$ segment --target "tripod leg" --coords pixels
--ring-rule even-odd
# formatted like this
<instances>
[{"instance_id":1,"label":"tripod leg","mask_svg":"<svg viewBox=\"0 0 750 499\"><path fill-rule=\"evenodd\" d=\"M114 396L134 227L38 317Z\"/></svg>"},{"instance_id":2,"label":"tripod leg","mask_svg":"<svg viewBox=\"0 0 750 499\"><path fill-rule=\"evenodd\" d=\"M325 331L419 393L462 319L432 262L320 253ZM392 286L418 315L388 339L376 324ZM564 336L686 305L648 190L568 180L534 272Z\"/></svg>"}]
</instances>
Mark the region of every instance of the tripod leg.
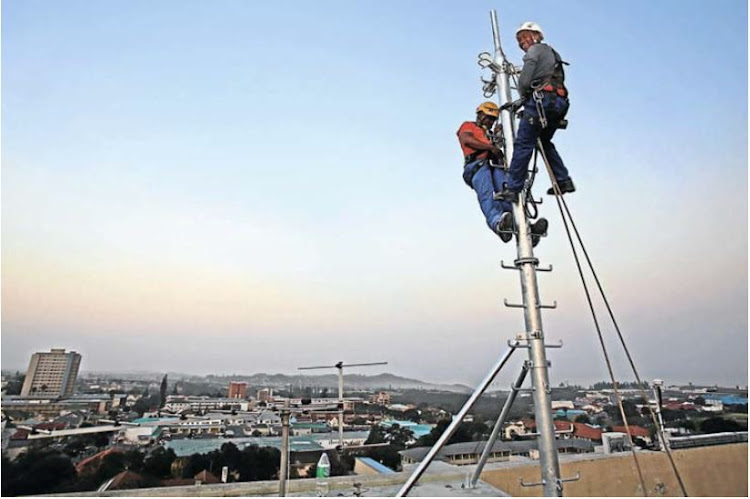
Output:
<instances>
[{"instance_id":1,"label":"tripod leg","mask_svg":"<svg viewBox=\"0 0 750 499\"><path fill-rule=\"evenodd\" d=\"M435 457L457 429L468 412L492 382L498 373L507 362L518 345L516 342L510 349L494 366L464 405L444 432L399 491L396 497L405 497L427 468Z\"/></svg>"},{"instance_id":2,"label":"tripod leg","mask_svg":"<svg viewBox=\"0 0 750 499\"><path fill-rule=\"evenodd\" d=\"M518 377L516 382L512 387L511 392L508 397L497 420L492 432L487 442L474 472L472 476L470 484L471 488L475 487L481 473L499 433L519 390L523 383L528 372L528 367L526 362L524 362L521 372Z\"/></svg>"}]
</instances>

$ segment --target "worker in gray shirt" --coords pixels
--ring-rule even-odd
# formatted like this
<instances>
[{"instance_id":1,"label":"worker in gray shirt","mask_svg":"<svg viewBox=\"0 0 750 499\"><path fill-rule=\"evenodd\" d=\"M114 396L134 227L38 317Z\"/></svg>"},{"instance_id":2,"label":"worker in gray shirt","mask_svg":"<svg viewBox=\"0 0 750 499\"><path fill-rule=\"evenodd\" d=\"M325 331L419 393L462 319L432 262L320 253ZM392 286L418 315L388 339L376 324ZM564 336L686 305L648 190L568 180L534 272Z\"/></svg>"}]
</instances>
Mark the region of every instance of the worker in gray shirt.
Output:
<instances>
[{"instance_id":1,"label":"worker in gray shirt","mask_svg":"<svg viewBox=\"0 0 750 499\"><path fill-rule=\"evenodd\" d=\"M554 175L560 194L574 192L575 188L569 173L551 140L569 108L568 92L564 84L563 62L558 53L550 46L542 42L544 36L541 27L533 22L524 22L516 32L516 38L521 49L525 52L523 68L518 81L518 90L523 101L523 115L514 144L514 150L509 169L509 179L500 196L507 201L518 202L518 194L523 188L529 163L539 138ZM551 195L555 194L554 186L546 192Z\"/></svg>"}]
</instances>

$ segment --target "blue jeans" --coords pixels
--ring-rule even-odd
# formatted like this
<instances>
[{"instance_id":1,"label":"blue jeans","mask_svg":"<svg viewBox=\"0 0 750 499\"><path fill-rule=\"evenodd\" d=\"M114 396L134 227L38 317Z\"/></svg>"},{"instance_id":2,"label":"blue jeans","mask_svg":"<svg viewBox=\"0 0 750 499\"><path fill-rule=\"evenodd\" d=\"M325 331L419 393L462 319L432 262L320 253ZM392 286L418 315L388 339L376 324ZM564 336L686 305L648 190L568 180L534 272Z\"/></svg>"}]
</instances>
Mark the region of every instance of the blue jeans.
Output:
<instances>
[{"instance_id":1,"label":"blue jeans","mask_svg":"<svg viewBox=\"0 0 750 499\"><path fill-rule=\"evenodd\" d=\"M520 122L519 129L514 142L514 151L509 168L509 180L507 184L508 190L518 192L522 190L525 181L529 163L537 143L537 139L541 139L543 149L557 182L570 179L569 173L551 140L558 127L560 122L565 116L569 107L568 101L552 93L544 92L543 105L547 122L547 128L542 128L534 99L530 96L524 103L524 114Z\"/></svg>"},{"instance_id":2,"label":"blue jeans","mask_svg":"<svg viewBox=\"0 0 750 499\"><path fill-rule=\"evenodd\" d=\"M501 192L504 183L508 180L504 170L497 168L490 167L487 161L483 160L465 164L464 171L469 172L478 163L485 162L474 175L471 181L472 187L476 193L480 207L485 217L487 225L494 231L495 226L504 212L512 212L512 205L506 201L493 199L494 191Z\"/></svg>"}]
</instances>

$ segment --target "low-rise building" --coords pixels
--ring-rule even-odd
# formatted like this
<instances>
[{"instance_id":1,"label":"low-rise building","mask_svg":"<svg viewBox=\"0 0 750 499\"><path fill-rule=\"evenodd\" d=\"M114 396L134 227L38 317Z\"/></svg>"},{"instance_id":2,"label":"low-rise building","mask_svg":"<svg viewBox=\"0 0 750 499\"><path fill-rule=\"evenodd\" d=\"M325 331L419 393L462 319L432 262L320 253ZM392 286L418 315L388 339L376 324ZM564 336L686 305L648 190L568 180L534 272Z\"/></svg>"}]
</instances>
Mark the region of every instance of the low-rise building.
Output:
<instances>
[{"instance_id":1,"label":"low-rise building","mask_svg":"<svg viewBox=\"0 0 750 499\"><path fill-rule=\"evenodd\" d=\"M456 465L472 465L478 463L486 445L486 441L478 442L465 442L447 445L440 450L435 458ZM511 456L523 456L538 460L537 440L523 440L521 441L496 441L493 446L486 462L509 461ZM594 451L594 445L590 442L578 439L565 439L563 440L555 440L555 445L559 453L582 453ZM402 464L408 464L421 462L429 451L430 447L419 447L398 452L402 458Z\"/></svg>"},{"instance_id":2,"label":"low-rise building","mask_svg":"<svg viewBox=\"0 0 750 499\"><path fill-rule=\"evenodd\" d=\"M381 391L371 396L370 402L374 404L383 406L387 406L391 404L391 397L389 393Z\"/></svg>"}]
</instances>

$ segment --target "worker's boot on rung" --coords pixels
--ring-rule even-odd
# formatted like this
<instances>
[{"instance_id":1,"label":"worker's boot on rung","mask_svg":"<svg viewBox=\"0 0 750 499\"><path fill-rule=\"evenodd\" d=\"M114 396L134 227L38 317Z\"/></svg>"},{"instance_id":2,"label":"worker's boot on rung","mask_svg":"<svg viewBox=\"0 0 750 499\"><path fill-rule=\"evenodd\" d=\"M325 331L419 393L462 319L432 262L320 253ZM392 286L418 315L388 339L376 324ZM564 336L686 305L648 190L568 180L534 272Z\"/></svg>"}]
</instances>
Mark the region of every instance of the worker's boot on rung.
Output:
<instances>
[{"instance_id":1,"label":"worker's boot on rung","mask_svg":"<svg viewBox=\"0 0 750 499\"><path fill-rule=\"evenodd\" d=\"M509 190L506 186L501 192L496 192L493 197L496 200L504 200L511 203L517 203L519 198L519 192Z\"/></svg>"},{"instance_id":2,"label":"worker's boot on rung","mask_svg":"<svg viewBox=\"0 0 750 499\"><path fill-rule=\"evenodd\" d=\"M562 194L575 192L576 189L572 179L565 179L567 180L558 181L557 184L560 190L561 195ZM548 195L555 195L556 193L554 187L551 187L547 192Z\"/></svg>"},{"instance_id":3,"label":"worker's boot on rung","mask_svg":"<svg viewBox=\"0 0 750 499\"><path fill-rule=\"evenodd\" d=\"M505 243L509 242L512 238L513 234L513 215L509 212L504 212L500 219L496 224L494 230L503 242Z\"/></svg>"},{"instance_id":4,"label":"worker's boot on rung","mask_svg":"<svg viewBox=\"0 0 750 499\"><path fill-rule=\"evenodd\" d=\"M539 242L541 237L546 236L548 225L548 221L544 218L539 218L534 224L530 224L530 228L532 243L532 247L536 247Z\"/></svg>"}]
</instances>

